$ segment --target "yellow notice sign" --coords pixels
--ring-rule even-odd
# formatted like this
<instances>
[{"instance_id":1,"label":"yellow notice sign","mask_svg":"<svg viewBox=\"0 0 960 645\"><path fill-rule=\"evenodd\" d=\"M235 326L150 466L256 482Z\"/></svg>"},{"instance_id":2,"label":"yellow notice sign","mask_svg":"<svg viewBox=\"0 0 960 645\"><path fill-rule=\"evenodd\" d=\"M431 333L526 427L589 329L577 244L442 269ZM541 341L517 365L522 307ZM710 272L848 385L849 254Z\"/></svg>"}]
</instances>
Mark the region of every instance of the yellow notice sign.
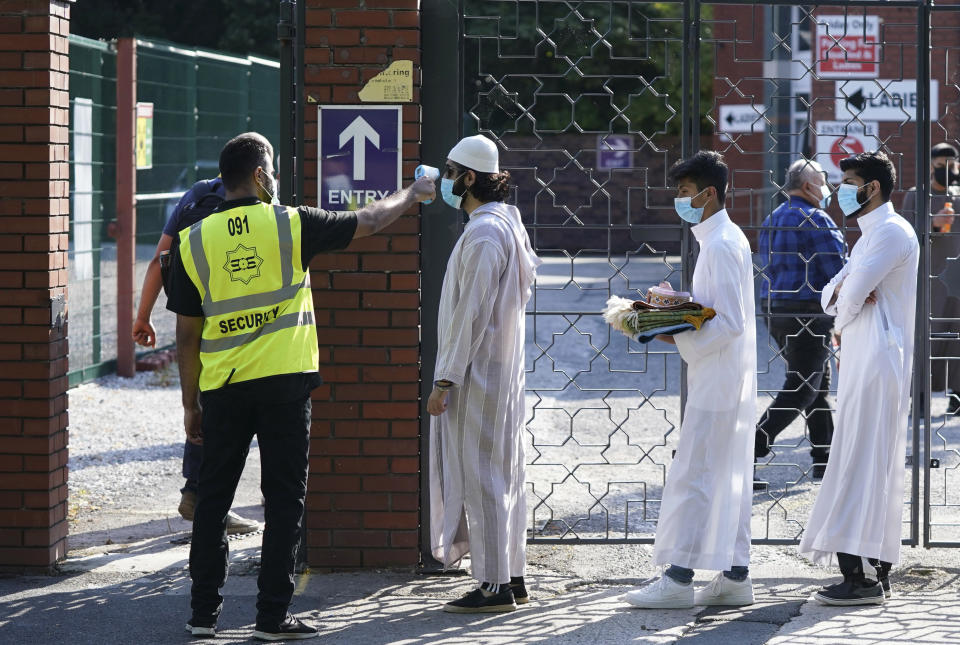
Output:
<instances>
[{"instance_id":1,"label":"yellow notice sign","mask_svg":"<svg viewBox=\"0 0 960 645\"><path fill-rule=\"evenodd\" d=\"M359 93L360 101L381 103L390 102L410 102L413 98L413 62L409 60L399 60L394 62L385 70L370 80Z\"/></svg>"},{"instance_id":2,"label":"yellow notice sign","mask_svg":"<svg viewBox=\"0 0 960 645\"><path fill-rule=\"evenodd\" d=\"M152 158L153 136L153 117L154 107L153 103L139 102L136 105L136 169L149 169L153 167Z\"/></svg>"}]
</instances>

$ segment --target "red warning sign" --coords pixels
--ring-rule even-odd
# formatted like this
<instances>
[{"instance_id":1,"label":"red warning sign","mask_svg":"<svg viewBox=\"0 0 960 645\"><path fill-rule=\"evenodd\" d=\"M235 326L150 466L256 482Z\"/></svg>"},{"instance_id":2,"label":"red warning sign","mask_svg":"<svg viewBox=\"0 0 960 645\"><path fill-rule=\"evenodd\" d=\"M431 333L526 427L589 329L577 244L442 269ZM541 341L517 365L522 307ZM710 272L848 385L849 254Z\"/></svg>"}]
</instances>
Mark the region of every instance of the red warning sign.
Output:
<instances>
[{"instance_id":1,"label":"red warning sign","mask_svg":"<svg viewBox=\"0 0 960 645\"><path fill-rule=\"evenodd\" d=\"M817 16L816 57L817 74L821 78L877 78L879 74L880 48L879 41L879 18L875 16Z\"/></svg>"}]
</instances>

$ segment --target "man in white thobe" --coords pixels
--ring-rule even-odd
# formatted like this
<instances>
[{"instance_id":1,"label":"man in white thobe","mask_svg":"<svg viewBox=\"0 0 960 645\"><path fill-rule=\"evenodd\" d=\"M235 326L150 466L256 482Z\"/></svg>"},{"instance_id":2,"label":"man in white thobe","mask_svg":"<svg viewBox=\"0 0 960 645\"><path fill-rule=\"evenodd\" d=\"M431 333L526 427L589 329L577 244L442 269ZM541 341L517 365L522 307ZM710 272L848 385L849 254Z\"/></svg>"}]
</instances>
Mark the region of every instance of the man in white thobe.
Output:
<instances>
[{"instance_id":1,"label":"man in white thobe","mask_svg":"<svg viewBox=\"0 0 960 645\"><path fill-rule=\"evenodd\" d=\"M431 547L435 558L450 568L469 552L478 588L444 606L445 611L457 613L487 613L511 611L529 599L524 583L526 532L525 464L523 447L525 370L524 365L525 309L540 261L533 251L517 208L504 203L509 191L509 172L500 172L496 145L481 135L463 139L450 151L441 181L441 193L446 203L467 213L470 218L448 261L440 302L435 387L428 401L428 411L433 417L430 436Z\"/></svg>"},{"instance_id":2,"label":"man in white thobe","mask_svg":"<svg viewBox=\"0 0 960 645\"><path fill-rule=\"evenodd\" d=\"M844 181L837 192L839 205L847 217L855 217L862 232L845 267L822 290L824 312L835 315L835 333L841 337L842 368L839 372L836 428L828 466L799 547L800 553L820 564L838 563L845 580L820 590L814 597L823 604L838 605L880 604L890 592L888 575L891 565L899 561L907 431L913 351L919 245L914 231L907 221L895 212L889 200L895 181L895 168L885 154L865 152L840 161ZM865 578L863 558L876 570L877 581Z\"/></svg>"},{"instance_id":3,"label":"man in white thobe","mask_svg":"<svg viewBox=\"0 0 960 645\"><path fill-rule=\"evenodd\" d=\"M687 366L688 395L674 460L663 491L654 549L655 564L671 565L659 579L626 595L626 602L641 608L686 608L698 605L747 605L755 601L749 573L750 522L756 398L756 339L751 250L747 238L723 208L728 172L721 154L705 150L671 168L669 177L679 187L675 207L680 217L696 225L691 229L701 247L692 280L693 300L716 311L716 317L697 330L658 338L675 344ZM720 571L708 586L695 592L692 583L696 568Z\"/></svg>"}]
</instances>

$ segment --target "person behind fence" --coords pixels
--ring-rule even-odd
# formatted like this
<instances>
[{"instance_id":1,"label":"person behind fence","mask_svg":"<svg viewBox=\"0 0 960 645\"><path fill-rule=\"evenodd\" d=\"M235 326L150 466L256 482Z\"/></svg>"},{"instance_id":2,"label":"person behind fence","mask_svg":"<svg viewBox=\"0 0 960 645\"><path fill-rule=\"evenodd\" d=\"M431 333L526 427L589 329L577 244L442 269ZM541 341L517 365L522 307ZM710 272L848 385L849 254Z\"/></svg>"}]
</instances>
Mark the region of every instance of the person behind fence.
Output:
<instances>
[{"instance_id":1,"label":"person behind fence","mask_svg":"<svg viewBox=\"0 0 960 645\"><path fill-rule=\"evenodd\" d=\"M226 528L227 517L254 434L258 439L261 463L261 490L265 499L265 520L254 638L270 641L316 637L317 631L288 612L294 589L294 571L306 490L312 388L318 386L319 355L309 274L309 261L320 252L342 249L354 239L375 234L419 202L435 196L433 181L426 179L355 212L330 212L303 206L296 208L271 204L276 194L270 143L258 133L244 133L230 140L221 151L219 163L226 199L211 215L179 233L179 245L172 260L167 308L177 313L177 349L187 435L204 444L190 554L192 616L185 627L195 636L214 636L223 600L220 591L226 580L228 555Z\"/></svg>"},{"instance_id":2,"label":"person behind fence","mask_svg":"<svg viewBox=\"0 0 960 645\"><path fill-rule=\"evenodd\" d=\"M939 276L951 261L958 262L960 257L960 236L953 230L955 213L960 212L960 156L956 147L946 142L935 145L931 150L931 187L930 206L932 235L929 242L930 247L931 275ZM931 355L939 358L931 360L931 389L936 392L945 391L948 397L946 413L951 416L960 413L960 340L932 339L931 344ZM945 283L937 278L930 280L930 317L943 320L931 321L931 332L955 332L960 325L960 297L950 294ZM901 211L902 216L916 227L916 187L905 193Z\"/></svg>"},{"instance_id":3,"label":"person behind fence","mask_svg":"<svg viewBox=\"0 0 960 645\"><path fill-rule=\"evenodd\" d=\"M829 204L831 190L822 167L815 160L798 159L788 168L784 189L788 197L763 222L758 237L758 256L763 268L763 278L760 286L761 310L771 312L768 328L786 363L784 384L757 424L753 457L760 463L771 454L771 447L780 433L802 414L808 428L812 462L811 479L821 479L827 463L833 431L833 418L827 395L829 391L832 318L822 315L819 299L821 289L843 266L844 240L837 226L824 210ZM755 477L754 488L762 488L767 484Z\"/></svg>"},{"instance_id":4,"label":"person behind fence","mask_svg":"<svg viewBox=\"0 0 960 645\"><path fill-rule=\"evenodd\" d=\"M753 450L756 407L756 346L752 256L748 240L723 207L729 172L721 154L704 150L670 168L668 179L678 187L675 208L680 217L689 222L701 249L692 278L692 298L717 313L699 329L657 338L675 344L687 367L687 399L675 454L663 491L653 554L655 565L670 565L658 579L625 595L625 602L640 608L687 608L696 605L747 605L755 602L749 566ZM694 568L720 571L705 588L693 590Z\"/></svg>"},{"instance_id":5,"label":"person behind fence","mask_svg":"<svg viewBox=\"0 0 960 645\"><path fill-rule=\"evenodd\" d=\"M504 203L509 193L509 173L500 169L497 147L491 140L479 135L463 139L450 151L441 180L441 193L446 203L470 216L448 262L441 293L438 326L438 353L434 372L435 386L426 407L433 417L430 432L430 511L432 555L448 568L470 553L472 573L479 586L461 598L447 603L443 610L455 613L510 612L529 600L525 584L526 506L524 444L525 309L541 261L532 249L518 209Z\"/></svg>"},{"instance_id":6,"label":"person behind fence","mask_svg":"<svg viewBox=\"0 0 960 645\"><path fill-rule=\"evenodd\" d=\"M165 225L157 245L155 254L148 265L141 292L140 301L132 332L133 340L141 346L154 347L156 343L156 333L151 317L162 286L160 258L164 252L169 252L180 231L213 212L223 200L224 192L222 179L218 177L210 180L200 180L183 194ZM186 437L182 465L182 474L185 479L178 510L182 518L192 522L196 503L199 473L204 447L194 439ZM245 518L230 510L227 520L227 534L243 534L257 531L260 527L259 522Z\"/></svg>"},{"instance_id":7,"label":"person behind fence","mask_svg":"<svg viewBox=\"0 0 960 645\"><path fill-rule=\"evenodd\" d=\"M889 572L900 553L907 429L912 370L919 245L912 226L895 212L889 200L896 180L894 165L883 152L867 152L843 159L840 163L844 181L837 191L838 204L848 218L855 218L862 232L842 270L824 287L821 298L824 311L835 316L835 331L841 341L836 427L830 460L799 546L799 553L821 565L838 562L844 581L825 587L814 595L819 602L830 605L880 604L890 592ZM875 571L877 580L865 577L864 558Z\"/></svg>"}]
</instances>

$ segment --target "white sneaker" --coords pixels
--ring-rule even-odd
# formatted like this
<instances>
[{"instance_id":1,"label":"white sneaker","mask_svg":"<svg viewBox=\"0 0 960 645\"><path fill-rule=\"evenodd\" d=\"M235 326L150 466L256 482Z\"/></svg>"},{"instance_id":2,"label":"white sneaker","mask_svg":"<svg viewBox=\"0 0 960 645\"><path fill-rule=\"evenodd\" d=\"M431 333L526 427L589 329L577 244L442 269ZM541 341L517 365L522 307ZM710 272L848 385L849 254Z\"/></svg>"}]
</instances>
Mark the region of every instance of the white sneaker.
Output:
<instances>
[{"instance_id":1,"label":"white sneaker","mask_svg":"<svg viewBox=\"0 0 960 645\"><path fill-rule=\"evenodd\" d=\"M726 578L720 571L708 585L695 591L694 598L695 604L699 606L740 606L749 605L755 602L752 586L752 582L749 576L744 581L736 581Z\"/></svg>"},{"instance_id":2,"label":"white sneaker","mask_svg":"<svg viewBox=\"0 0 960 645\"><path fill-rule=\"evenodd\" d=\"M692 583L685 585L679 583L663 574L659 579L647 585L629 592L622 597L624 601L636 607L643 608L678 609L692 608L694 604L694 589Z\"/></svg>"}]
</instances>

